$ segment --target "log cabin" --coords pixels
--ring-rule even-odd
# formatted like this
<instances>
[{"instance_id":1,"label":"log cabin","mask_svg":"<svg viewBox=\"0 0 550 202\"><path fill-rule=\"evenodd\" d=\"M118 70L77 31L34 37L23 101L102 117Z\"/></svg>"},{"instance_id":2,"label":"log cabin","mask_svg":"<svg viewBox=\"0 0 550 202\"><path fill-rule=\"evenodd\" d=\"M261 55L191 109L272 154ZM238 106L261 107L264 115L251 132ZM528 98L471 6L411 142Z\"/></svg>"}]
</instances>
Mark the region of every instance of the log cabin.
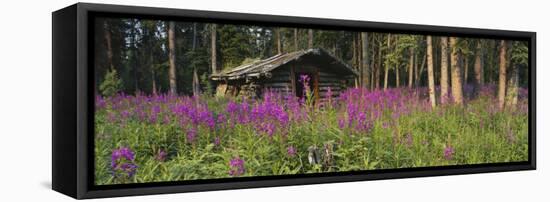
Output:
<instances>
[{"instance_id":1,"label":"log cabin","mask_svg":"<svg viewBox=\"0 0 550 202\"><path fill-rule=\"evenodd\" d=\"M348 85L354 79L359 75L357 71L347 64L323 49L315 48L317 49L311 49L276 55L272 57L225 70L219 73L211 75L210 79L216 83L216 95L223 96L223 95L236 96L259 97L264 91L269 90L277 92L285 95L294 95L300 97L304 97L304 86L299 77L306 74L310 79L308 84L316 101L321 101L326 100L329 88L333 97L337 97Z\"/></svg>"}]
</instances>

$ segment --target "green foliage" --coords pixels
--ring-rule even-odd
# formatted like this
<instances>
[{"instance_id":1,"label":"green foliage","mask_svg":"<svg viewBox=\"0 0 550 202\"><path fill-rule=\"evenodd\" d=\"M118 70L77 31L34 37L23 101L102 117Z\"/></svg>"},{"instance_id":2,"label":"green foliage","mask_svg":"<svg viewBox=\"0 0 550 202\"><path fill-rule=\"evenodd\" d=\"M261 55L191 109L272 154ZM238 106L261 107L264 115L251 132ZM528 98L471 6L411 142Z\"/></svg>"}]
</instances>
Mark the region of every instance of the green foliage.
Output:
<instances>
[{"instance_id":1,"label":"green foliage","mask_svg":"<svg viewBox=\"0 0 550 202\"><path fill-rule=\"evenodd\" d=\"M249 57L245 58L242 62L241 65L244 65L254 63L260 60L260 58L247 58Z\"/></svg>"},{"instance_id":2,"label":"green foliage","mask_svg":"<svg viewBox=\"0 0 550 202\"><path fill-rule=\"evenodd\" d=\"M130 94L138 92L152 93L153 82L160 94L169 91L167 37L166 22L159 20L112 18L101 18L96 21L94 37L96 51L94 60L96 64L95 71L96 83L98 90L103 82L103 78L110 68L108 63L117 68L118 76L122 82L122 86L118 90ZM283 52L290 52L295 50L294 46L296 40L298 50L306 49L308 42L308 29L288 27L274 27L247 25L225 24L219 24L216 33L217 58L216 59L218 68L225 69L277 55L277 43L274 30L280 30ZM186 95L192 94L192 87L193 69L197 70L198 75L211 74L211 24L180 21L176 23L176 78L179 94ZM389 50L386 41L388 34L369 32L369 46L368 50L369 60L374 59L374 64L378 64L378 57L389 69L402 68L409 59L410 49L414 49L420 70L425 71L421 64L426 51L425 44L425 35L392 34L391 46ZM313 47L318 48L323 48L341 60L351 64L353 57L353 43L359 32L350 31L313 29ZM481 39L482 46L483 76L486 83L495 82L498 77L498 40L466 38L459 37L455 47L465 56L471 56L476 48L476 41ZM524 69L528 64L528 43L519 41L515 41L509 51L512 63L519 65ZM106 30L110 33L111 39L112 61L107 61ZM527 71L519 71L519 83L527 83ZM425 83L425 76L421 71L419 78L421 84ZM434 47L438 47L440 43L439 37L435 37ZM203 89L207 83L204 79L200 84ZM297 41L294 34L297 29ZM383 55L378 56L379 49ZM439 53L433 55L438 57Z\"/></svg>"},{"instance_id":3,"label":"green foliage","mask_svg":"<svg viewBox=\"0 0 550 202\"><path fill-rule=\"evenodd\" d=\"M198 126L197 138L193 144L186 140L186 129L181 127L179 122L175 121L151 123L147 121L140 121L138 115L131 116L122 122L108 120L114 112L111 107L112 103L106 98L108 105L95 113L95 178L97 184L153 182L219 178L231 177L228 173L230 160L237 155L244 159L246 171L243 176L262 176L291 174L419 167L525 161L528 157L528 115L525 111L511 112L490 112L493 105L492 99L482 97L469 103L468 107L452 106L442 106L434 110L424 110L412 107L410 113L393 119L389 110L378 119L374 121L370 132L360 133L338 126L338 107L311 111L304 122L293 122L289 125L287 136L278 132L271 138L256 131L251 125L232 124L212 130L205 126ZM135 177L127 181L116 181L110 173L110 158L112 150L123 146L131 147L136 155L135 163L139 166ZM308 147L313 145L323 149L328 145L333 145L334 163L330 166L308 163ZM207 103L207 107L216 113L223 113L230 99L203 96L199 98ZM169 154L164 162L157 160L156 155L160 148ZM452 145L454 151L451 158L446 158L444 154L446 145ZM286 149L290 146L296 147L296 156L289 156ZM215 137L220 137L220 145L214 145ZM526 100L522 100L522 104L526 105Z\"/></svg>"},{"instance_id":4,"label":"green foliage","mask_svg":"<svg viewBox=\"0 0 550 202\"><path fill-rule=\"evenodd\" d=\"M100 85L99 89L102 95L105 96L112 96L119 92L122 88L122 81L118 76L117 72L114 68L113 70L107 72L103 81Z\"/></svg>"},{"instance_id":5,"label":"green foliage","mask_svg":"<svg viewBox=\"0 0 550 202\"><path fill-rule=\"evenodd\" d=\"M213 95L215 90L213 86L211 81L209 79L206 72L200 76L200 85L203 86L204 86L204 94L207 95Z\"/></svg>"},{"instance_id":6,"label":"green foliage","mask_svg":"<svg viewBox=\"0 0 550 202\"><path fill-rule=\"evenodd\" d=\"M459 51L464 55L469 56L469 55L473 55L474 52L472 51L474 50L471 46L476 44L471 42L473 41L471 39L463 38L458 38L455 48Z\"/></svg>"},{"instance_id":7,"label":"green foliage","mask_svg":"<svg viewBox=\"0 0 550 202\"><path fill-rule=\"evenodd\" d=\"M252 41L252 34L248 28L243 26L229 25L223 25L218 29L219 37L220 54L222 57L222 63L224 69L236 67L236 66L240 65L247 56L251 55L250 49L250 45Z\"/></svg>"},{"instance_id":8,"label":"green foliage","mask_svg":"<svg viewBox=\"0 0 550 202\"><path fill-rule=\"evenodd\" d=\"M419 48L418 46L418 42L420 39L420 37L416 35L392 35L393 44L385 56L384 64L392 69L395 68L399 68L405 61L405 54L408 54L408 51L410 48L415 49ZM384 47L387 49L387 46Z\"/></svg>"},{"instance_id":9,"label":"green foliage","mask_svg":"<svg viewBox=\"0 0 550 202\"><path fill-rule=\"evenodd\" d=\"M511 58L513 63L515 64L522 65L528 65L528 51L527 42L518 41L514 41L513 44L512 50L512 54Z\"/></svg>"}]
</instances>

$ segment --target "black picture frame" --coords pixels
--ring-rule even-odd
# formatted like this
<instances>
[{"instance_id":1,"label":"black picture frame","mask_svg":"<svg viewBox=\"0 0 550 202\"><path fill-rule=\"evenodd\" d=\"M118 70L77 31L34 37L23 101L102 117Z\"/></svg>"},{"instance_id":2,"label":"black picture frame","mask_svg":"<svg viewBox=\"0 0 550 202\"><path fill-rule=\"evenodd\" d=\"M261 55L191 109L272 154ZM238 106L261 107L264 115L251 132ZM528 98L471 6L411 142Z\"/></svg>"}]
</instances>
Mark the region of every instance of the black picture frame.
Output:
<instances>
[{"instance_id":1,"label":"black picture frame","mask_svg":"<svg viewBox=\"0 0 550 202\"><path fill-rule=\"evenodd\" d=\"M328 183L418 177L512 171L536 170L536 32L527 32L420 25L296 17L190 10L98 4L78 3L52 13L52 86L53 90L52 99L53 120L52 125L52 189L77 199L106 197L188 192L248 188ZM97 16L130 17L181 20L191 20L205 22L249 24L262 24L276 26L294 26L307 28L340 29L355 31L368 31L484 38L523 40L528 41L529 53L529 150L529 160L524 162L500 163L380 170L282 176L269 176L153 183L97 186L93 183L94 162L93 153L93 120L94 106L92 57L92 19Z\"/></svg>"}]
</instances>

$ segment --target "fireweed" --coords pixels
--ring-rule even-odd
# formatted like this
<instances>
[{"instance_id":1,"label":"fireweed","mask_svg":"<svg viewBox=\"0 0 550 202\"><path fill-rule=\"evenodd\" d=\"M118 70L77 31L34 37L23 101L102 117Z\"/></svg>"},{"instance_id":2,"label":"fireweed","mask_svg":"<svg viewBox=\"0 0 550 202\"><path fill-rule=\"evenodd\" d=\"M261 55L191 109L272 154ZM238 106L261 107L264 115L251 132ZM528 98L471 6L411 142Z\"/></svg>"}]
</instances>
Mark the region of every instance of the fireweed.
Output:
<instances>
[{"instance_id":1,"label":"fireweed","mask_svg":"<svg viewBox=\"0 0 550 202\"><path fill-rule=\"evenodd\" d=\"M112 175L115 177L133 177L136 172L137 166L134 162L134 152L128 148L127 147L123 147L118 149L113 150L111 157L111 163Z\"/></svg>"},{"instance_id":2,"label":"fireweed","mask_svg":"<svg viewBox=\"0 0 550 202\"><path fill-rule=\"evenodd\" d=\"M234 157L236 158L231 159L229 163L229 175L234 176L239 176L244 174L245 173L245 169L244 160L239 157Z\"/></svg>"},{"instance_id":3,"label":"fireweed","mask_svg":"<svg viewBox=\"0 0 550 202\"><path fill-rule=\"evenodd\" d=\"M335 143L333 165L330 172L364 169L381 169L493 162L521 161L527 158L527 135L528 95L526 89L519 89L517 109L509 111L500 111L496 105L496 85L481 86L477 97L467 99L463 107L448 104L432 109L428 97L427 88L399 88L383 90L373 90L354 88L343 91L331 91L334 99L323 99L313 106L293 95L284 95L268 90L258 99L232 98L216 98L205 96L194 97L170 95L120 94L109 97L95 96L95 120L96 170L95 175L97 184L128 183L130 178L140 182L216 178L223 178L228 176L293 174L330 171L324 168L320 169L307 164L308 147ZM311 92L308 75L300 75L300 85L304 85L304 89ZM119 147L114 145L132 145L132 151L127 147ZM170 159L166 156L170 150ZM329 106L325 101L332 102Z\"/></svg>"},{"instance_id":4,"label":"fireweed","mask_svg":"<svg viewBox=\"0 0 550 202\"><path fill-rule=\"evenodd\" d=\"M449 145L445 147L444 150L443 155L444 153L444 158L448 160L452 160L453 158L454 151L453 147L452 147Z\"/></svg>"},{"instance_id":5,"label":"fireweed","mask_svg":"<svg viewBox=\"0 0 550 202\"><path fill-rule=\"evenodd\" d=\"M289 146L287 149L287 153L289 157L293 157L295 156L297 152L295 147L293 146Z\"/></svg>"}]
</instances>

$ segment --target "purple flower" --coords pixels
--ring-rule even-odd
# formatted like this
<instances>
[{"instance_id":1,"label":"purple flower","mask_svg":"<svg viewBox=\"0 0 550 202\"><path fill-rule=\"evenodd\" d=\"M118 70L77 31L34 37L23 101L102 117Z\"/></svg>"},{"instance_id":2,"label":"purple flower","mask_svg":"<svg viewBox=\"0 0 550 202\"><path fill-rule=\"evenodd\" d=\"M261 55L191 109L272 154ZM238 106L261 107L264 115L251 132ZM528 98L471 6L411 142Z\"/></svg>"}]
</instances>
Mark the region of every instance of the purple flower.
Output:
<instances>
[{"instance_id":1,"label":"purple flower","mask_svg":"<svg viewBox=\"0 0 550 202\"><path fill-rule=\"evenodd\" d=\"M287 155L291 157L294 157L295 156L297 152L295 147L291 146L290 145L287 149Z\"/></svg>"},{"instance_id":2,"label":"purple flower","mask_svg":"<svg viewBox=\"0 0 550 202\"><path fill-rule=\"evenodd\" d=\"M306 74L302 74L301 76L300 74L299 82L301 82L303 86L304 90L304 97L309 95L310 91L309 80L310 82L310 77Z\"/></svg>"},{"instance_id":3,"label":"purple flower","mask_svg":"<svg viewBox=\"0 0 550 202\"><path fill-rule=\"evenodd\" d=\"M125 120L129 118L130 114L128 110L123 110L125 111L122 111L120 115L123 120Z\"/></svg>"},{"instance_id":4,"label":"purple flower","mask_svg":"<svg viewBox=\"0 0 550 202\"><path fill-rule=\"evenodd\" d=\"M115 114L111 112L110 111L107 115L107 120L112 123L116 122L117 120L117 118Z\"/></svg>"},{"instance_id":5,"label":"purple flower","mask_svg":"<svg viewBox=\"0 0 550 202\"><path fill-rule=\"evenodd\" d=\"M163 124L168 125L171 123L170 117L167 115L165 115L163 119Z\"/></svg>"},{"instance_id":6,"label":"purple flower","mask_svg":"<svg viewBox=\"0 0 550 202\"><path fill-rule=\"evenodd\" d=\"M345 120L343 119L339 119L338 121L338 125L340 129L344 129L345 125Z\"/></svg>"},{"instance_id":7,"label":"purple flower","mask_svg":"<svg viewBox=\"0 0 550 202\"><path fill-rule=\"evenodd\" d=\"M234 176L239 176L244 174L245 173L244 160L239 157L234 157L236 158L231 159L229 163L230 170L229 171L229 175Z\"/></svg>"},{"instance_id":8,"label":"purple flower","mask_svg":"<svg viewBox=\"0 0 550 202\"><path fill-rule=\"evenodd\" d=\"M386 122L385 121L382 125L382 128L386 129L389 128L389 124Z\"/></svg>"},{"instance_id":9,"label":"purple flower","mask_svg":"<svg viewBox=\"0 0 550 202\"><path fill-rule=\"evenodd\" d=\"M219 146L221 143L221 139L218 135L217 137L215 137L214 141L214 145L217 146Z\"/></svg>"},{"instance_id":10,"label":"purple flower","mask_svg":"<svg viewBox=\"0 0 550 202\"><path fill-rule=\"evenodd\" d=\"M186 136L188 144L189 143L193 143L197 135L197 129L194 127L192 127L188 129L187 132Z\"/></svg>"},{"instance_id":11,"label":"purple flower","mask_svg":"<svg viewBox=\"0 0 550 202\"><path fill-rule=\"evenodd\" d=\"M218 113L217 120L216 122L220 124L224 124L226 121L226 116L224 114L220 113L219 115Z\"/></svg>"},{"instance_id":12,"label":"purple flower","mask_svg":"<svg viewBox=\"0 0 550 202\"><path fill-rule=\"evenodd\" d=\"M121 176L125 175L129 177L131 177L135 174L137 167L138 166L134 164L134 152L128 148L126 147L121 147L123 148L113 150L112 152L111 159L111 168L114 176Z\"/></svg>"},{"instance_id":13,"label":"purple flower","mask_svg":"<svg viewBox=\"0 0 550 202\"><path fill-rule=\"evenodd\" d=\"M327 89L326 97L328 100L329 107L332 107L332 99L333 93L331 88L330 85Z\"/></svg>"},{"instance_id":14,"label":"purple flower","mask_svg":"<svg viewBox=\"0 0 550 202\"><path fill-rule=\"evenodd\" d=\"M407 133L406 138L406 145L407 147L411 147L413 144L413 137L411 133L409 133L411 132Z\"/></svg>"},{"instance_id":15,"label":"purple flower","mask_svg":"<svg viewBox=\"0 0 550 202\"><path fill-rule=\"evenodd\" d=\"M101 96L97 95L96 98L96 110L105 108L106 106L106 101Z\"/></svg>"},{"instance_id":16,"label":"purple flower","mask_svg":"<svg viewBox=\"0 0 550 202\"><path fill-rule=\"evenodd\" d=\"M157 153L156 160L162 162L164 162L165 161L167 157L167 153L163 150L162 149Z\"/></svg>"},{"instance_id":17,"label":"purple flower","mask_svg":"<svg viewBox=\"0 0 550 202\"><path fill-rule=\"evenodd\" d=\"M445 147L444 151L444 155L445 159L450 160L452 160L454 152L454 149L449 145Z\"/></svg>"},{"instance_id":18,"label":"purple flower","mask_svg":"<svg viewBox=\"0 0 550 202\"><path fill-rule=\"evenodd\" d=\"M304 74L300 75L299 81L303 83L307 83L305 84L309 83L310 79L308 75L307 74Z\"/></svg>"}]
</instances>

